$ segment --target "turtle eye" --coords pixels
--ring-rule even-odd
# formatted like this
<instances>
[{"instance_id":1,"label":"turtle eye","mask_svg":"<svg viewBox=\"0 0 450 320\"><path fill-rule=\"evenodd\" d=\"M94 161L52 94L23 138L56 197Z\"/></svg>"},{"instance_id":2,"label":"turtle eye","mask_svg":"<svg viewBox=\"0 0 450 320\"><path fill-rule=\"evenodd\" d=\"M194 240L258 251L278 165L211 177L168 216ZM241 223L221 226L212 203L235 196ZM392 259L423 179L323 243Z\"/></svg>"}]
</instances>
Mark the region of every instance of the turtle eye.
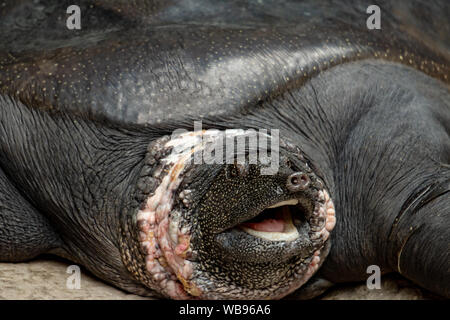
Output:
<instances>
[{"instance_id":1,"label":"turtle eye","mask_svg":"<svg viewBox=\"0 0 450 320\"><path fill-rule=\"evenodd\" d=\"M228 172L228 177L231 178L239 176L246 176L248 172L248 169L246 165L236 163L229 167Z\"/></svg>"},{"instance_id":2,"label":"turtle eye","mask_svg":"<svg viewBox=\"0 0 450 320\"><path fill-rule=\"evenodd\" d=\"M239 172L237 167L236 165L232 165L232 167L231 165L228 171L228 176L230 177L234 177L238 176Z\"/></svg>"}]
</instances>

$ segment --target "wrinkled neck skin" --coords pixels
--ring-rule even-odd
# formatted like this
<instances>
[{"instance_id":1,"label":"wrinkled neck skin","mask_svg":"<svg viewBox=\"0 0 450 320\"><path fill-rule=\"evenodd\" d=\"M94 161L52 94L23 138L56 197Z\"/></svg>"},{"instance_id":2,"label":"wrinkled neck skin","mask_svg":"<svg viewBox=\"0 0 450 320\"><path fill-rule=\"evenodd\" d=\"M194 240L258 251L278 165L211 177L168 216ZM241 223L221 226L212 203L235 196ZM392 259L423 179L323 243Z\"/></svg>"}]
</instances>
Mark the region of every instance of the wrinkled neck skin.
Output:
<instances>
[{"instance_id":1,"label":"wrinkled neck skin","mask_svg":"<svg viewBox=\"0 0 450 320\"><path fill-rule=\"evenodd\" d=\"M0 122L1 139L0 164L3 170L8 173L10 180L20 189L27 200L40 212L47 217L64 242L64 247L55 251L55 253L83 265L96 275L126 290L148 296L149 290L135 280L124 267L119 247L120 216L124 207L138 206L133 203L137 175L141 170L147 146L151 140L152 132L141 133L142 130L129 130L84 119L69 115L50 113L29 108L20 103L1 97Z\"/></svg>"}]
</instances>

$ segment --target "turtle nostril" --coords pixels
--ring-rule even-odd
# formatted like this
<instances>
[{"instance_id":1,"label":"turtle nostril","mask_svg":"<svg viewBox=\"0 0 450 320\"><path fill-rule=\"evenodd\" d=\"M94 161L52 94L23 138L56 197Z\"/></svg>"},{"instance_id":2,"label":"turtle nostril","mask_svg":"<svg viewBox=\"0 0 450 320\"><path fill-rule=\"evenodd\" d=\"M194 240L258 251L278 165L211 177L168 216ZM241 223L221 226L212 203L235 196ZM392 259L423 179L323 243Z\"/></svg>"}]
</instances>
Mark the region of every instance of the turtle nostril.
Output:
<instances>
[{"instance_id":1,"label":"turtle nostril","mask_svg":"<svg viewBox=\"0 0 450 320\"><path fill-rule=\"evenodd\" d=\"M290 175L287 179L287 184L286 184L289 191L294 192L305 190L309 185L310 183L310 179L308 175L304 173L298 172Z\"/></svg>"}]
</instances>

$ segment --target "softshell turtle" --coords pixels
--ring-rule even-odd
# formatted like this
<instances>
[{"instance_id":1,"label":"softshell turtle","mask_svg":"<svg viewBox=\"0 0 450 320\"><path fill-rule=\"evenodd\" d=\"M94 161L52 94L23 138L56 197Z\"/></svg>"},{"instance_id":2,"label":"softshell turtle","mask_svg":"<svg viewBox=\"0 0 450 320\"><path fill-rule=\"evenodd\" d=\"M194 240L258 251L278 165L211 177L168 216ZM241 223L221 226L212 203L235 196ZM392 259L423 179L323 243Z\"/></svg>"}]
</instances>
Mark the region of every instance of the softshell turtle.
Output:
<instances>
[{"instance_id":1,"label":"softshell turtle","mask_svg":"<svg viewBox=\"0 0 450 320\"><path fill-rule=\"evenodd\" d=\"M122 289L141 295L186 299L258 299L281 298L295 291L299 297L314 297L334 283L366 280L368 266L377 265L383 273L396 272L435 293L449 298L450 181L449 5L448 1L381 1L381 29L367 29L369 1L185 1L79 1L81 29L67 28L69 1L1 1L0 34L0 261L25 261L45 252L61 256L82 265L102 279ZM247 142L255 136L258 144L219 152L220 147L240 138ZM209 155L223 161L194 161L197 154ZM268 158L251 158L265 146Z\"/></svg>"}]
</instances>

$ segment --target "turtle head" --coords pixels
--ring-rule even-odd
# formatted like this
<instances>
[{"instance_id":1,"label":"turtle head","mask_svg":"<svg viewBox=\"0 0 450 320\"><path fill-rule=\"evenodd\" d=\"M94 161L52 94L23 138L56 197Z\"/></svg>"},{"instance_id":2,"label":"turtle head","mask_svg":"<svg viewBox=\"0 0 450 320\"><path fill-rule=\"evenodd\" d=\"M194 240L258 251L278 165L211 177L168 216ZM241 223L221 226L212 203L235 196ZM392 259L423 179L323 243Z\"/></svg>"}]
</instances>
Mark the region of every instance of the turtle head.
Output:
<instances>
[{"instance_id":1,"label":"turtle head","mask_svg":"<svg viewBox=\"0 0 450 320\"><path fill-rule=\"evenodd\" d=\"M298 148L286 141L277 139L276 147L269 150L271 155L276 155L276 167L266 158L254 157L255 148L248 147L219 150L221 146L228 147L226 142L249 134L235 129L227 133L216 131L187 132L174 138L164 137L153 142L149 148L148 160L152 167L143 185L152 187L145 194L145 199L133 219L139 248L133 255L139 255L140 266L132 270L147 286L167 297L182 299L194 298L207 299L259 299L280 298L297 289L309 279L319 267L328 253L329 247L328 237L335 224L334 206L322 181L314 172ZM271 136L256 134L261 142L263 137L273 140Z\"/></svg>"}]
</instances>

